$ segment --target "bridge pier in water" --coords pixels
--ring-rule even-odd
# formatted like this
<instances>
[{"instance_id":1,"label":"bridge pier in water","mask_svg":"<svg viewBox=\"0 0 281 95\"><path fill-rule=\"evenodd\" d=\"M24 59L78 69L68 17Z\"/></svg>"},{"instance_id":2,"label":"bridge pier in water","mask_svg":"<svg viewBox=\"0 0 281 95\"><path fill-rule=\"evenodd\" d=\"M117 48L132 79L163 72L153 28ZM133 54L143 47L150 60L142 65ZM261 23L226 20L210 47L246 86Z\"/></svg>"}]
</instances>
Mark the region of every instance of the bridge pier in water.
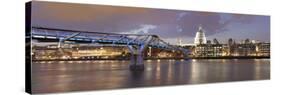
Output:
<instances>
[{"instance_id":1,"label":"bridge pier in water","mask_svg":"<svg viewBox=\"0 0 281 95\"><path fill-rule=\"evenodd\" d=\"M144 60L142 55L140 54L132 54L131 57L130 61L131 59L130 68L129 66L130 70L135 71L143 71L144 69L144 65L143 60Z\"/></svg>"},{"instance_id":2,"label":"bridge pier in water","mask_svg":"<svg viewBox=\"0 0 281 95\"><path fill-rule=\"evenodd\" d=\"M142 71L144 70L144 66L143 59L144 61L143 54L143 46L134 46L130 45L129 47L128 45L130 52L131 50L131 54L130 61L131 62L129 68L131 69L129 70L136 71Z\"/></svg>"},{"instance_id":3,"label":"bridge pier in water","mask_svg":"<svg viewBox=\"0 0 281 95\"><path fill-rule=\"evenodd\" d=\"M143 62L144 58L143 51L147 48L149 43L152 41L153 37L157 37L155 36L148 36L144 38L142 42L137 44L138 45L129 45L129 44L128 42L128 47L131 53L131 57L130 61L131 59L130 68L129 66L130 70L135 71L143 71L145 67Z\"/></svg>"}]
</instances>

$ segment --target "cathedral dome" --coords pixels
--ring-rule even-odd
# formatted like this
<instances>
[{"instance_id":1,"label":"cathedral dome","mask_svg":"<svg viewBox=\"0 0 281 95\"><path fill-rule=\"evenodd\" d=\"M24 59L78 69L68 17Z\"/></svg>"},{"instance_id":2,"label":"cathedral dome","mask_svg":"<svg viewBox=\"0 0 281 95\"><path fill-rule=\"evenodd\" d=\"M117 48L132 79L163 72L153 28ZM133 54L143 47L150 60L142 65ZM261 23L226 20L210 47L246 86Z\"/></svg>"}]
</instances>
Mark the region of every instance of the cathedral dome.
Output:
<instances>
[{"instance_id":1,"label":"cathedral dome","mask_svg":"<svg viewBox=\"0 0 281 95\"><path fill-rule=\"evenodd\" d=\"M194 40L194 44L197 45L202 44L206 44L206 39L204 31L201 25L200 25L197 32Z\"/></svg>"}]
</instances>

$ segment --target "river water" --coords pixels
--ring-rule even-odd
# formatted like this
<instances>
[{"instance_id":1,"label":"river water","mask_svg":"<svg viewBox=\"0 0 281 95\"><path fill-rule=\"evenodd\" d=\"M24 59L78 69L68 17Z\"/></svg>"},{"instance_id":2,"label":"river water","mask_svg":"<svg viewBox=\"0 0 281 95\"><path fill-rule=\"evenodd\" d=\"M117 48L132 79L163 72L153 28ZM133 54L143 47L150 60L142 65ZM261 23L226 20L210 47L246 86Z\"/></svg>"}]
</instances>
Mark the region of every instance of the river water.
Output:
<instances>
[{"instance_id":1,"label":"river water","mask_svg":"<svg viewBox=\"0 0 281 95\"><path fill-rule=\"evenodd\" d=\"M159 86L166 85L189 84L211 83L218 82L240 81L245 80L259 80L270 79L270 59L195 59L188 60L145 60L145 70L142 72L133 72L129 70L129 61L106 60L92 61L40 61L32 63L32 89L33 93L47 93L62 92L75 91L98 90L104 89L127 88L136 87Z\"/></svg>"}]
</instances>

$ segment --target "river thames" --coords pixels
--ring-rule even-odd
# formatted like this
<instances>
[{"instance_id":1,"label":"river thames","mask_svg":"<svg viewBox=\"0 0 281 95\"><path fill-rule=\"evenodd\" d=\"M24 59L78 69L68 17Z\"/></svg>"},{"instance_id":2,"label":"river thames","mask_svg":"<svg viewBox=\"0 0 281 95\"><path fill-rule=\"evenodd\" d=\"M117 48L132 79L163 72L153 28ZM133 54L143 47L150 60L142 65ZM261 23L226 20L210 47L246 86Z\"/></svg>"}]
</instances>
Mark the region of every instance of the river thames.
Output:
<instances>
[{"instance_id":1,"label":"river thames","mask_svg":"<svg viewBox=\"0 0 281 95\"><path fill-rule=\"evenodd\" d=\"M252 80L261 80L270 79L270 59L191 59L189 60L148 60L144 61L145 66L145 70L142 72L133 72L129 70L129 61L108 60L90 61L37 61L32 63L32 89L33 93L49 93L62 92L75 91L98 90L105 89L128 88L138 87L159 86L167 85L190 84L200 84L204 83L225 82L235 81Z\"/></svg>"}]
</instances>

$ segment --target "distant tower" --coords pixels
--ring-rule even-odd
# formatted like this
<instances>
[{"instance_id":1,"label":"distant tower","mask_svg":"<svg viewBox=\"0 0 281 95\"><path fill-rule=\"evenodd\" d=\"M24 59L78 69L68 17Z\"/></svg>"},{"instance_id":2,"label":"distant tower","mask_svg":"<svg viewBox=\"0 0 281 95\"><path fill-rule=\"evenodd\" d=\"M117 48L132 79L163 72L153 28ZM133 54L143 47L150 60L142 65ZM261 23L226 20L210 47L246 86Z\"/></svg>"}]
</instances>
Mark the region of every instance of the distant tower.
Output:
<instances>
[{"instance_id":1,"label":"distant tower","mask_svg":"<svg viewBox=\"0 0 281 95\"><path fill-rule=\"evenodd\" d=\"M229 46L233 45L233 39L231 38L229 38L228 43Z\"/></svg>"},{"instance_id":2,"label":"distant tower","mask_svg":"<svg viewBox=\"0 0 281 95\"><path fill-rule=\"evenodd\" d=\"M194 42L195 45L204 44L206 44L206 39L204 31L202 28L202 26L200 25L195 37Z\"/></svg>"},{"instance_id":3,"label":"distant tower","mask_svg":"<svg viewBox=\"0 0 281 95\"><path fill-rule=\"evenodd\" d=\"M220 44L216 38L213 39L214 44Z\"/></svg>"}]
</instances>

